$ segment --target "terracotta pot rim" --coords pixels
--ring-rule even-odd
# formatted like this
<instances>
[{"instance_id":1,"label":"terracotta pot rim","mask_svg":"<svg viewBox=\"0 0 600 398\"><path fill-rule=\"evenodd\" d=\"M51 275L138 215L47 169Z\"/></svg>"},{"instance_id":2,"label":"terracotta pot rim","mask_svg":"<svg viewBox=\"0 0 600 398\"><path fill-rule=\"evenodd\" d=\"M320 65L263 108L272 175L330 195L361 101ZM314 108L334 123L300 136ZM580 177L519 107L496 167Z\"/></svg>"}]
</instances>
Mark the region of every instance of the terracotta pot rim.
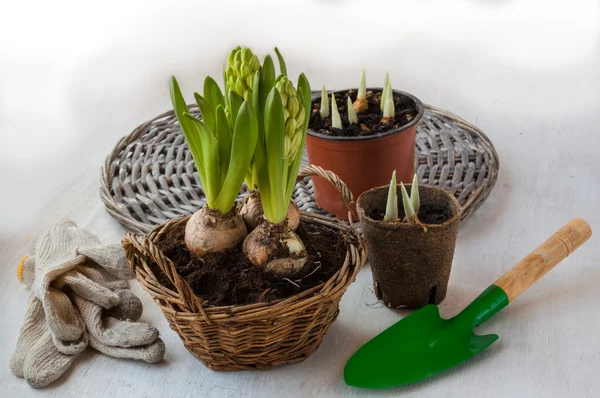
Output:
<instances>
[{"instance_id":1,"label":"terracotta pot rim","mask_svg":"<svg viewBox=\"0 0 600 398\"><path fill-rule=\"evenodd\" d=\"M380 228L397 229L422 229L421 226L400 222L385 222L381 220L377 220L372 218L366 214L365 209L361 206L361 202L366 196L378 191L385 189L386 191L389 189L389 185L376 187L369 190L360 195L356 203L357 211L362 217ZM441 224L424 224L429 229L437 229L446 228L447 226L460 221L462 213L462 207L454 195L448 191L441 188L423 185L418 187L421 189L440 191L454 204L457 210L456 214L445 222ZM410 184L405 184L406 189L410 192ZM399 190L401 184L397 184Z\"/></svg>"},{"instance_id":2,"label":"terracotta pot rim","mask_svg":"<svg viewBox=\"0 0 600 398\"><path fill-rule=\"evenodd\" d=\"M415 103L418 113L409 123L397 129L391 130L385 133L367 136L355 137L331 136L314 132L309 127L307 134L313 137L331 141L363 141L386 137L403 132L418 123L424 114L424 107L422 103L418 98L411 94L400 90L392 89L393 93L405 96L409 98ZM334 94L345 93L353 89L344 89L342 90L333 91ZM381 91L384 89L380 87L370 87L366 90L377 91ZM311 101L311 106L313 102L320 101L320 98L316 98Z\"/></svg>"}]
</instances>

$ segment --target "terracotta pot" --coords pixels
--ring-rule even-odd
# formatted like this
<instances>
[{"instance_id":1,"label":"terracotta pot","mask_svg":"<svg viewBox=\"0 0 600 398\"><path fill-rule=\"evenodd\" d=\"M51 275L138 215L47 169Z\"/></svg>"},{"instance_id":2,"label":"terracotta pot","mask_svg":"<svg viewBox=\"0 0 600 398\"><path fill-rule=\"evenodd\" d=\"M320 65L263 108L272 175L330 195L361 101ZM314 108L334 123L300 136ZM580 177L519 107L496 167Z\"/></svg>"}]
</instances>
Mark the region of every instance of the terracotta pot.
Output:
<instances>
[{"instance_id":1,"label":"terracotta pot","mask_svg":"<svg viewBox=\"0 0 600 398\"><path fill-rule=\"evenodd\" d=\"M396 170L398 181L409 183L413 179L414 169L415 139L417 125L423 115L424 109L420 100L405 92L394 90L394 95L404 95L413 101L417 110L417 114L411 122L401 128L377 135L362 137L334 137L316 133L309 128L306 145L309 163L317 165L338 175L346 184L356 198L364 192L372 188L388 184L393 171ZM347 219L348 210L340 200L337 190L320 177L313 177L316 203L320 207L334 214L341 219ZM382 90L379 88L370 88L374 93ZM313 99L313 104L320 103L320 98ZM342 90L334 93L343 94L349 90Z\"/></svg>"},{"instance_id":2,"label":"terracotta pot","mask_svg":"<svg viewBox=\"0 0 600 398\"><path fill-rule=\"evenodd\" d=\"M372 189L362 194L357 203L358 212L367 246L376 296L391 308L419 308L428 304L438 304L445 298L451 269L462 209L455 197L449 191L427 186L420 186L419 191L422 207L427 204L447 207L450 217L444 224L426 225L427 231L421 226L400 222L385 222L374 219L385 212L388 186ZM404 216L401 200L399 206L400 219Z\"/></svg>"}]
</instances>

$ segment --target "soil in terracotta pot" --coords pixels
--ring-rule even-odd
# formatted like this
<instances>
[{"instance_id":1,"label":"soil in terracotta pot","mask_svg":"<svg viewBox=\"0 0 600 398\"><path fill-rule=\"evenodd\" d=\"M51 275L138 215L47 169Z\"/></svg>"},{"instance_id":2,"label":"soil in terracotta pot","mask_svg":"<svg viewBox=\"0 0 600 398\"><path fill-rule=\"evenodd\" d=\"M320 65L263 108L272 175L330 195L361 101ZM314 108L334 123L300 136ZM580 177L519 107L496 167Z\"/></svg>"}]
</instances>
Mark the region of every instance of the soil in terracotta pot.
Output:
<instances>
[{"instance_id":1,"label":"soil in terracotta pot","mask_svg":"<svg viewBox=\"0 0 600 398\"><path fill-rule=\"evenodd\" d=\"M420 209L418 215L419 220L424 224L429 225L442 224L449 220L452 216L451 210L448 206L444 206L432 204L423 204ZM370 217L378 221L382 221L384 217L384 212L376 212L375 214L371 214ZM404 212L400 210L398 215L399 219L403 219L405 216Z\"/></svg>"},{"instance_id":2,"label":"soil in terracotta pot","mask_svg":"<svg viewBox=\"0 0 600 398\"><path fill-rule=\"evenodd\" d=\"M290 281L270 277L252 265L243 253L240 247L228 252L207 254L200 259L193 259L183 243L185 223L182 223L156 244L164 255L173 261L179 275L186 280L196 295L214 306L241 305L272 301L292 296L325 282L343 265L348 245L346 235L334 229L325 226L302 222L296 232L304 243L309 256L302 275ZM176 290L157 265L153 263L150 267L163 286Z\"/></svg>"},{"instance_id":3,"label":"soil in terracotta pot","mask_svg":"<svg viewBox=\"0 0 600 398\"><path fill-rule=\"evenodd\" d=\"M322 119L319 112L320 108L320 101L312 103L312 110L309 125L309 129L317 133L332 136L357 137L374 135L397 129L409 123L413 118L417 116L418 112L413 101L409 98L400 94L394 93L395 110L395 119L387 123L382 123L382 113L380 108L381 96L381 92L368 90L367 93L368 110L358 114L358 124L349 125L347 111L347 99L348 95L354 103L357 94L355 90L351 90L343 94L336 94L336 101L342 122L343 129L333 128L331 124L331 111L329 117Z\"/></svg>"}]
</instances>

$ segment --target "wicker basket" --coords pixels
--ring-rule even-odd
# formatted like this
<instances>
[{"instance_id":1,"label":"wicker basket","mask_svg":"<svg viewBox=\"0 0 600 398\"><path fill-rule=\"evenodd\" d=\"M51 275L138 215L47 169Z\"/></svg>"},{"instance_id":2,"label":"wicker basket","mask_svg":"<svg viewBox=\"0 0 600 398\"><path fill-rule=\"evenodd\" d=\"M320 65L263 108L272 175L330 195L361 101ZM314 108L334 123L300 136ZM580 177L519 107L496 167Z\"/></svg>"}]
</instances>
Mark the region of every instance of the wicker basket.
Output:
<instances>
[{"instance_id":1,"label":"wicker basket","mask_svg":"<svg viewBox=\"0 0 600 398\"><path fill-rule=\"evenodd\" d=\"M338 315L341 297L364 263L367 255L360 235L349 224L327 217L302 211L301 218L303 222L325 225L354 235L356 243L350 242L343 266L326 282L292 297L274 302L237 306L212 307L207 305L193 293L189 285L177 273L171 260L165 257L155 244L160 238L178 224L187 222L188 217L173 220L156 228L144 237L129 233L123 237L123 247L140 284L152 297L162 310L172 329L177 332L188 350L208 367L214 370L266 369L275 366L303 361L318 348L329 327ZM311 175L319 175L337 187L344 202L348 204L352 202L351 194L342 181L334 174L317 167L313 166L300 170L299 178ZM156 263L170 280L176 290L171 290L162 285L150 268L150 263Z\"/></svg>"}]
</instances>

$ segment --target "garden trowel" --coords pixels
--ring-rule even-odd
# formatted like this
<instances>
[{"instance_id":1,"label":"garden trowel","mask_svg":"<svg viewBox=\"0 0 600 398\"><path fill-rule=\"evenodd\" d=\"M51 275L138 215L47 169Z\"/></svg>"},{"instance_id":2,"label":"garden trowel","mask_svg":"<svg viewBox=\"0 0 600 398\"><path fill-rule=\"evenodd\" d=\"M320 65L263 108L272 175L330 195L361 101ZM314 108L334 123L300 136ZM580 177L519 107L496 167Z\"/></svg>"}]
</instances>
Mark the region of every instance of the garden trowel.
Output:
<instances>
[{"instance_id":1,"label":"garden trowel","mask_svg":"<svg viewBox=\"0 0 600 398\"><path fill-rule=\"evenodd\" d=\"M588 239L591 235L591 229L588 223L581 219L573 219L489 287L458 315L450 319L441 319L437 305L428 305L404 318L362 346L349 360L344 371L345 383L351 386L367 388L383 388L397 386L420 380L434 375L452 367L468 359L486 348L499 338L494 334L479 336L472 331L506 306Z\"/></svg>"}]
</instances>

